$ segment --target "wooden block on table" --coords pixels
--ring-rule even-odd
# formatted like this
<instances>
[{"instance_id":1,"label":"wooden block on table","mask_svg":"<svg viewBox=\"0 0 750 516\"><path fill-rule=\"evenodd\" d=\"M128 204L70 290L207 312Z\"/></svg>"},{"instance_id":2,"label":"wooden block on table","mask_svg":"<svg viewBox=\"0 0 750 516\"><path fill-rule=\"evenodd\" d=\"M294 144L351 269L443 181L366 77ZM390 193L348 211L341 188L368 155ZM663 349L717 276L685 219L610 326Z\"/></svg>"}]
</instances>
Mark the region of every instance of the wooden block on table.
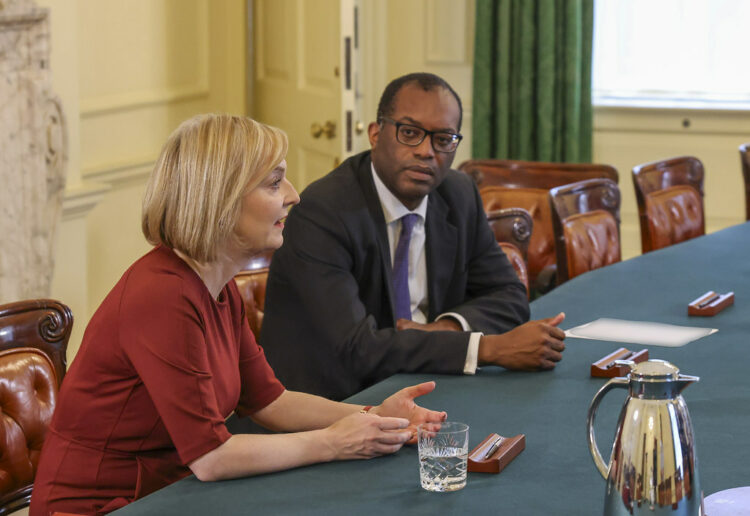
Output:
<instances>
[{"instance_id":1,"label":"wooden block on table","mask_svg":"<svg viewBox=\"0 0 750 516\"><path fill-rule=\"evenodd\" d=\"M521 434L511 437L503 437L498 434L491 434L469 453L468 462L468 472L492 473L496 474L500 472L519 454L525 449L525 435ZM499 445L488 457L487 454L491 451L492 445L498 441L500 439Z\"/></svg>"}]
</instances>

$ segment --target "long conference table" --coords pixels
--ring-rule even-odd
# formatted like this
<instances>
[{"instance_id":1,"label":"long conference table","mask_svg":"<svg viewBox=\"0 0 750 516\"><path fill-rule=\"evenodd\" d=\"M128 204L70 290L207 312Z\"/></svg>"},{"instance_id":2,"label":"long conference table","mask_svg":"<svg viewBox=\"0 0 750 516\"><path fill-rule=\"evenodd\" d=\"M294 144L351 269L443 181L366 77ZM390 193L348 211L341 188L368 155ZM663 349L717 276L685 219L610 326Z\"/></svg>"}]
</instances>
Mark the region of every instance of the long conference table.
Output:
<instances>
[{"instance_id":1,"label":"long conference table","mask_svg":"<svg viewBox=\"0 0 750 516\"><path fill-rule=\"evenodd\" d=\"M553 371L534 373L515 372L496 367L483 367L475 377L426 374L395 375L350 398L354 403L375 404L402 387L432 379L437 381L436 391L418 400L424 406L448 412L449 419L470 424L470 449L494 431L504 436L526 435L526 449L498 475L469 473L467 487L454 493L431 493L420 489L416 446L409 446L390 456L370 460L320 464L284 472L206 484L190 476L118 511L117 515L256 514L424 514L601 515L606 484L591 460L587 444L585 421L590 400L606 380L589 376L590 364L622 346L635 351L644 346L568 338L563 359ZM564 330L603 317L718 328L719 332L677 348L650 346L650 357L669 360L687 374L700 376L700 381L682 391L693 420L701 486L706 495L729 488L750 485L750 279L750 223L743 224L579 276L532 303L532 318L544 318L565 311ZM599 409L595 428L601 453L608 459L617 419L627 392L617 389L608 394ZM687 304L708 290L735 293L735 305L712 317L688 317Z\"/></svg>"}]
</instances>

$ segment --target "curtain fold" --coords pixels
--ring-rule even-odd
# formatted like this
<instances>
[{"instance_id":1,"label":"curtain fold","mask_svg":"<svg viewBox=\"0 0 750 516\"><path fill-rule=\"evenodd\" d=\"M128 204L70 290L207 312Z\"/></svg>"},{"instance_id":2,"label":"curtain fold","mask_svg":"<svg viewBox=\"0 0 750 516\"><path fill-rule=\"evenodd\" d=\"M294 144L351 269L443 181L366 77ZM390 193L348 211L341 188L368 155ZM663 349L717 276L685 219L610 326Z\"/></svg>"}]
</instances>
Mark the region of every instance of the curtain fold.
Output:
<instances>
[{"instance_id":1,"label":"curtain fold","mask_svg":"<svg viewBox=\"0 0 750 516\"><path fill-rule=\"evenodd\" d=\"M568 162L587 162L591 160L592 138L591 73L593 31L593 0L476 0L476 18L472 126L472 155L474 159L489 158Z\"/></svg>"}]
</instances>

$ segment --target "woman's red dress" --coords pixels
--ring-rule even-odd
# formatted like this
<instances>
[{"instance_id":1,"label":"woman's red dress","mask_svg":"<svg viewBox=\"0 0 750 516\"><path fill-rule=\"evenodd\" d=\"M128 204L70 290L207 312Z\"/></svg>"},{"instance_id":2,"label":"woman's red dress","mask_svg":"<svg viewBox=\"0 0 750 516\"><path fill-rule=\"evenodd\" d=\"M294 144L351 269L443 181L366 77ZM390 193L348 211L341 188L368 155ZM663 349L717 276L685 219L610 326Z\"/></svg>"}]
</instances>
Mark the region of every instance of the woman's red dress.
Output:
<instances>
[{"instance_id":1,"label":"woman's red dress","mask_svg":"<svg viewBox=\"0 0 750 516\"><path fill-rule=\"evenodd\" d=\"M110 512L190 474L186 465L222 444L230 437L224 421L234 411L243 416L264 408L284 391L254 339L244 314L243 303L233 280L224 287L217 302L196 273L169 248L157 247L133 264L102 303L88 325L80 349L63 382L58 404L42 450L32 497L30 516L47 516L55 511L89 514Z\"/></svg>"}]
</instances>

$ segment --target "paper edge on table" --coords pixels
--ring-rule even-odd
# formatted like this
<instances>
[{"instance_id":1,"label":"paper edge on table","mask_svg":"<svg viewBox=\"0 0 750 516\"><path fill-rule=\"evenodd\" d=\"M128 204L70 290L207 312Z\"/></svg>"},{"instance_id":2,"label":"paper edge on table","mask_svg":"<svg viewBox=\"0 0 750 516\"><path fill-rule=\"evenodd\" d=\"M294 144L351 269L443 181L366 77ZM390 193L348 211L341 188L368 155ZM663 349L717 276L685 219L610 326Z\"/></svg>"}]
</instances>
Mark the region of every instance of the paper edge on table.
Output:
<instances>
[{"instance_id":1,"label":"paper edge on table","mask_svg":"<svg viewBox=\"0 0 750 516\"><path fill-rule=\"evenodd\" d=\"M574 327L564 331L566 337L613 342L618 342L669 347L680 347L689 343L718 332L718 329L714 328L686 326L673 324L649 321L635 321L603 317ZM666 328L670 327L682 329L703 330L705 333L689 340L676 342L672 341L668 342L655 340L651 340L638 338L625 339L613 337L607 335L603 336L602 335L592 336L579 334L578 332L596 323L605 322L625 323L636 326L644 324L662 326Z\"/></svg>"}]
</instances>

